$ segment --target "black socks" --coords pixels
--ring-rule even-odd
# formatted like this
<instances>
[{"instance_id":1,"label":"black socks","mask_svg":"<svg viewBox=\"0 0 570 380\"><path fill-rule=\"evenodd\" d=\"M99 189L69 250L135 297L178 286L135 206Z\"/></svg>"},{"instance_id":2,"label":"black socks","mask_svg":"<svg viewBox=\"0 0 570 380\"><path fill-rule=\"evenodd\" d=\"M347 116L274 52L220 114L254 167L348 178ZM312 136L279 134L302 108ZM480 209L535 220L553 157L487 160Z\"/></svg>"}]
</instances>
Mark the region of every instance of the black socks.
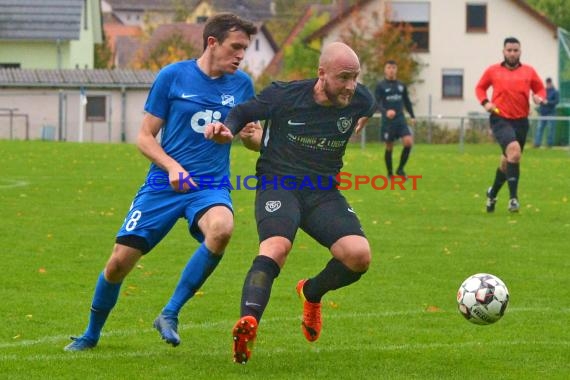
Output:
<instances>
[{"instance_id":1,"label":"black socks","mask_svg":"<svg viewBox=\"0 0 570 380\"><path fill-rule=\"evenodd\" d=\"M266 256L257 256L253 261L252 265L245 279L242 291L241 310L241 316L251 315L259 322L264 311L269 301L272 286L274 279L278 277L280 269L277 263L272 259Z\"/></svg>"}]
</instances>

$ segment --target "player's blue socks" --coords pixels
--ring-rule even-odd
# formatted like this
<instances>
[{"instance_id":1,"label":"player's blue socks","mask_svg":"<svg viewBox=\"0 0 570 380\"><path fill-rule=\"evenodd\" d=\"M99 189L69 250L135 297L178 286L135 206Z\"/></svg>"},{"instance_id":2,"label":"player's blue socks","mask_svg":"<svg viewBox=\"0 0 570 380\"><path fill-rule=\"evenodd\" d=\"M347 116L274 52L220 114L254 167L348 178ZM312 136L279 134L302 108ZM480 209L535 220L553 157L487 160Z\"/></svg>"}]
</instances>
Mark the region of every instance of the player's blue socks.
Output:
<instances>
[{"instance_id":1,"label":"player's blue socks","mask_svg":"<svg viewBox=\"0 0 570 380\"><path fill-rule=\"evenodd\" d=\"M192 256L186 265L172 297L164 308L162 314L168 316L177 317L181 309L184 305L195 293L202 285L220 262L222 255L215 255L202 243Z\"/></svg>"},{"instance_id":2,"label":"player's blue socks","mask_svg":"<svg viewBox=\"0 0 570 380\"><path fill-rule=\"evenodd\" d=\"M95 342L99 340L102 329L110 312L115 305L118 299L120 288L122 283L109 283L104 276L104 272L101 272L98 279L95 290L92 303L89 324L83 336Z\"/></svg>"}]
</instances>

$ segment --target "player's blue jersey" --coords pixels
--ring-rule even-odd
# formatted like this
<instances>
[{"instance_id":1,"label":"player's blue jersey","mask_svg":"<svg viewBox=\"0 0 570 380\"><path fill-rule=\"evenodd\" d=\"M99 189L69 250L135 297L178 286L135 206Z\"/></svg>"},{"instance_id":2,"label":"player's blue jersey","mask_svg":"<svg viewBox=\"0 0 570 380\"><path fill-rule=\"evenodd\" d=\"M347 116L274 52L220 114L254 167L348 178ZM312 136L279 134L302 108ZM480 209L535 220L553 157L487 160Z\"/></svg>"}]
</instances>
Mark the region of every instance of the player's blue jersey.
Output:
<instances>
[{"instance_id":1,"label":"player's blue jersey","mask_svg":"<svg viewBox=\"0 0 570 380\"><path fill-rule=\"evenodd\" d=\"M198 67L195 59L174 63L163 68L158 74L150 90L144 109L149 113L165 121L161 134L161 145L167 154L180 163L198 184L206 182L211 186L216 186L221 183L227 183L229 178L229 153L231 144L219 144L204 138L203 132L207 124L216 121L224 121L231 108L235 105L250 99L255 95L252 81L244 72L239 70L234 74L226 74L214 79L207 76ZM161 169L153 163L150 168L148 176Z\"/></svg>"}]
</instances>

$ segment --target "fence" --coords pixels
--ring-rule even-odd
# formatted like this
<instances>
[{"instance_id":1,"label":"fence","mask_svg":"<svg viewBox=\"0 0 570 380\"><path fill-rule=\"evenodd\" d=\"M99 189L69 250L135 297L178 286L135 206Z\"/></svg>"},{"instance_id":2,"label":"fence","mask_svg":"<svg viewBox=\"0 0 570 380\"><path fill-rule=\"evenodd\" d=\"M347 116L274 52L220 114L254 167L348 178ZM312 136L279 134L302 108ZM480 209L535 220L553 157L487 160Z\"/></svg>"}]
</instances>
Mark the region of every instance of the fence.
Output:
<instances>
[{"instance_id":1,"label":"fence","mask_svg":"<svg viewBox=\"0 0 570 380\"><path fill-rule=\"evenodd\" d=\"M18 113L17 114L18 108L0 108L0 125L7 124L7 129L6 134L9 139L12 140L19 137L20 134L22 139L28 140L30 138L29 131L29 118L28 114Z\"/></svg>"},{"instance_id":2,"label":"fence","mask_svg":"<svg viewBox=\"0 0 570 380\"><path fill-rule=\"evenodd\" d=\"M472 114L465 116L448 116L438 115L416 117L416 125L413 129L415 143L440 144L458 144L459 151L463 153L465 144L472 143L482 143L495 141L490 132L488 114ZM540 117L529 117L530 127L527 137L528 143L532 142L539 120L554 120L556 130L555 145L562 146L570 146L570 116L542 116ZM365 149L367 142L381 142L379 114L375 114L369 121L366 127L360 135L353 140L360 143L361 147Z\"/></svg>"},{"instance_id":3,"label":"fence","mask_svg":"<svg viewBox=\"0 0 570 380\"><path fill-rule=\"evenodd\" d=\"M414 133L414 139L416 143L438 144L458 144L459 150L463 152L465 143L477 143L492 142L493 138L490 133L488 121L488 115L475 113L465 116L420 116L416 118L416 125L413 129ZM56 138L56 126L49 124L43 124L37 128L39 132L31 135L29 118L27 114L17 113L17 109L0 108L0 138L14 140L27 140L37 138L52 140ZM552 120L556 121L555 145L562 146L570 146L570 106L559 107L559 114L564 116L540 117L529 117L530 128L527 139L532 140L539 120ZM359 136L355 136L352 141L360 143L363 149L368 142L381 142L379 114L375 114L369 121L367 126ZM107 127L111 129L111 122ZM107 135L111 136L111 130ZM94 141L92 135L90 140Z\"/></svg>"}]
</instances>

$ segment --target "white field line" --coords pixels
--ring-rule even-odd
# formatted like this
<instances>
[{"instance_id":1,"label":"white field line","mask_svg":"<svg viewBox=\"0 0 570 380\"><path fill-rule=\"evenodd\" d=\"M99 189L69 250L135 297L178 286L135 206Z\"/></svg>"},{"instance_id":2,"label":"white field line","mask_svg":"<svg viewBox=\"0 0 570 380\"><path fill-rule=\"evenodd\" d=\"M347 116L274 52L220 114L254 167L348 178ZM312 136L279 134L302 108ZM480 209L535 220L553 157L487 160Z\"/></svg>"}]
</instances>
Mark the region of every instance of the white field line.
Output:
<instances>
[{"instance_id":1,"label":"white field line","mask_svg":"<svg viewBox=\"0 0 570 380\"><path fill-rule=\"evenodd\" d=\"M24 187L30 184L29 183L28 181L12 179L8 179L4 178L5 179L0 179L0 190L5 189L7 189L19 187Z\"/></svg>"},{"instance_id":2,"label":"white field line","mask_svg":"<svg viewBox=\"0 0 570 380\"><path fill-rule=\"evenodd\" d=\"M155 357L164 353L169 349L163 344L157 343L154 347L140 351L105 352L104 350L88 351L76 353L64 352L62 348L59 353L49 354L38 354L28 355L14 354L0 355L0 362L36 362L89 360L93 359L136 358ZM481 347L482 343L474 341L467 341L463 342L443 343L421 343L386 345L377 344L365 346L359 345L357 351L380 352L417 351L430 350L448 348L458 348ZM501 341L493 340L493 347L529 346L534 347L546 347L550 348L557 347L564 350L570 349L570 341L557 342L553 341L528 341L524 340L516 341ZM192 350L192 357L219 357L224 356L231 357L231 349L229 343L225 349ZM316 353L341 352L353 352L355 347L349 346L328 345L316 347L311 345L311 351ZM270 356L292 351L292 348L276 347L265 347L261 350Z\"/></svg>"},{"instance_id":3,"label":"white field line","mask_svg":"<svg viewBox=\"0 0 570 380\"><path fill-rule=\"evenodd\" d=\"M333 320L352 319L356 318L363 319L374 319L396 317L403 317L421 314L428 314L428 312L421 310L414 311L375 312L365 313L350 313L334 314L324 317L328 320ZM69 337L73 334L66 335L48 336L32 340L26 340L4 343L0 343L0 349L6 349L46 344L62 344L62 346L70 342ZM204 329L215 329L231 327L235 321L233 320L219 320L215 321L206 321L198 323L179 324L179 331L185 330ZM445 343L398 345L379 346L376 350L380 350L427 349L441 347L469 345L478 343L472 343L466 342L465 344L461 343ZM570 314L570 308L564 308L556 310L540 308L508 308L508 314L516 313L559 314ZM148 328L144 329L136 328L131 329L127 329L104 332L102 338L113 336L119 336L124 337L144 333L154 332L154 328ZM276 322L290 322L300 320L300 315L296 317L285 317L263 318L264 325L269 325ZM558 342L510 342L496 343L509 346L516 344L528 345L537 344L549 344L569 346L570 341ZM0 361L6 360L15 355L0 355ZM146 354L138 354L136 353L132 356L146 356ZM445 310L433 314L446 314ZM99 350L96 357L100 357L100 352Z\"/></svg>"}]
</instances>

